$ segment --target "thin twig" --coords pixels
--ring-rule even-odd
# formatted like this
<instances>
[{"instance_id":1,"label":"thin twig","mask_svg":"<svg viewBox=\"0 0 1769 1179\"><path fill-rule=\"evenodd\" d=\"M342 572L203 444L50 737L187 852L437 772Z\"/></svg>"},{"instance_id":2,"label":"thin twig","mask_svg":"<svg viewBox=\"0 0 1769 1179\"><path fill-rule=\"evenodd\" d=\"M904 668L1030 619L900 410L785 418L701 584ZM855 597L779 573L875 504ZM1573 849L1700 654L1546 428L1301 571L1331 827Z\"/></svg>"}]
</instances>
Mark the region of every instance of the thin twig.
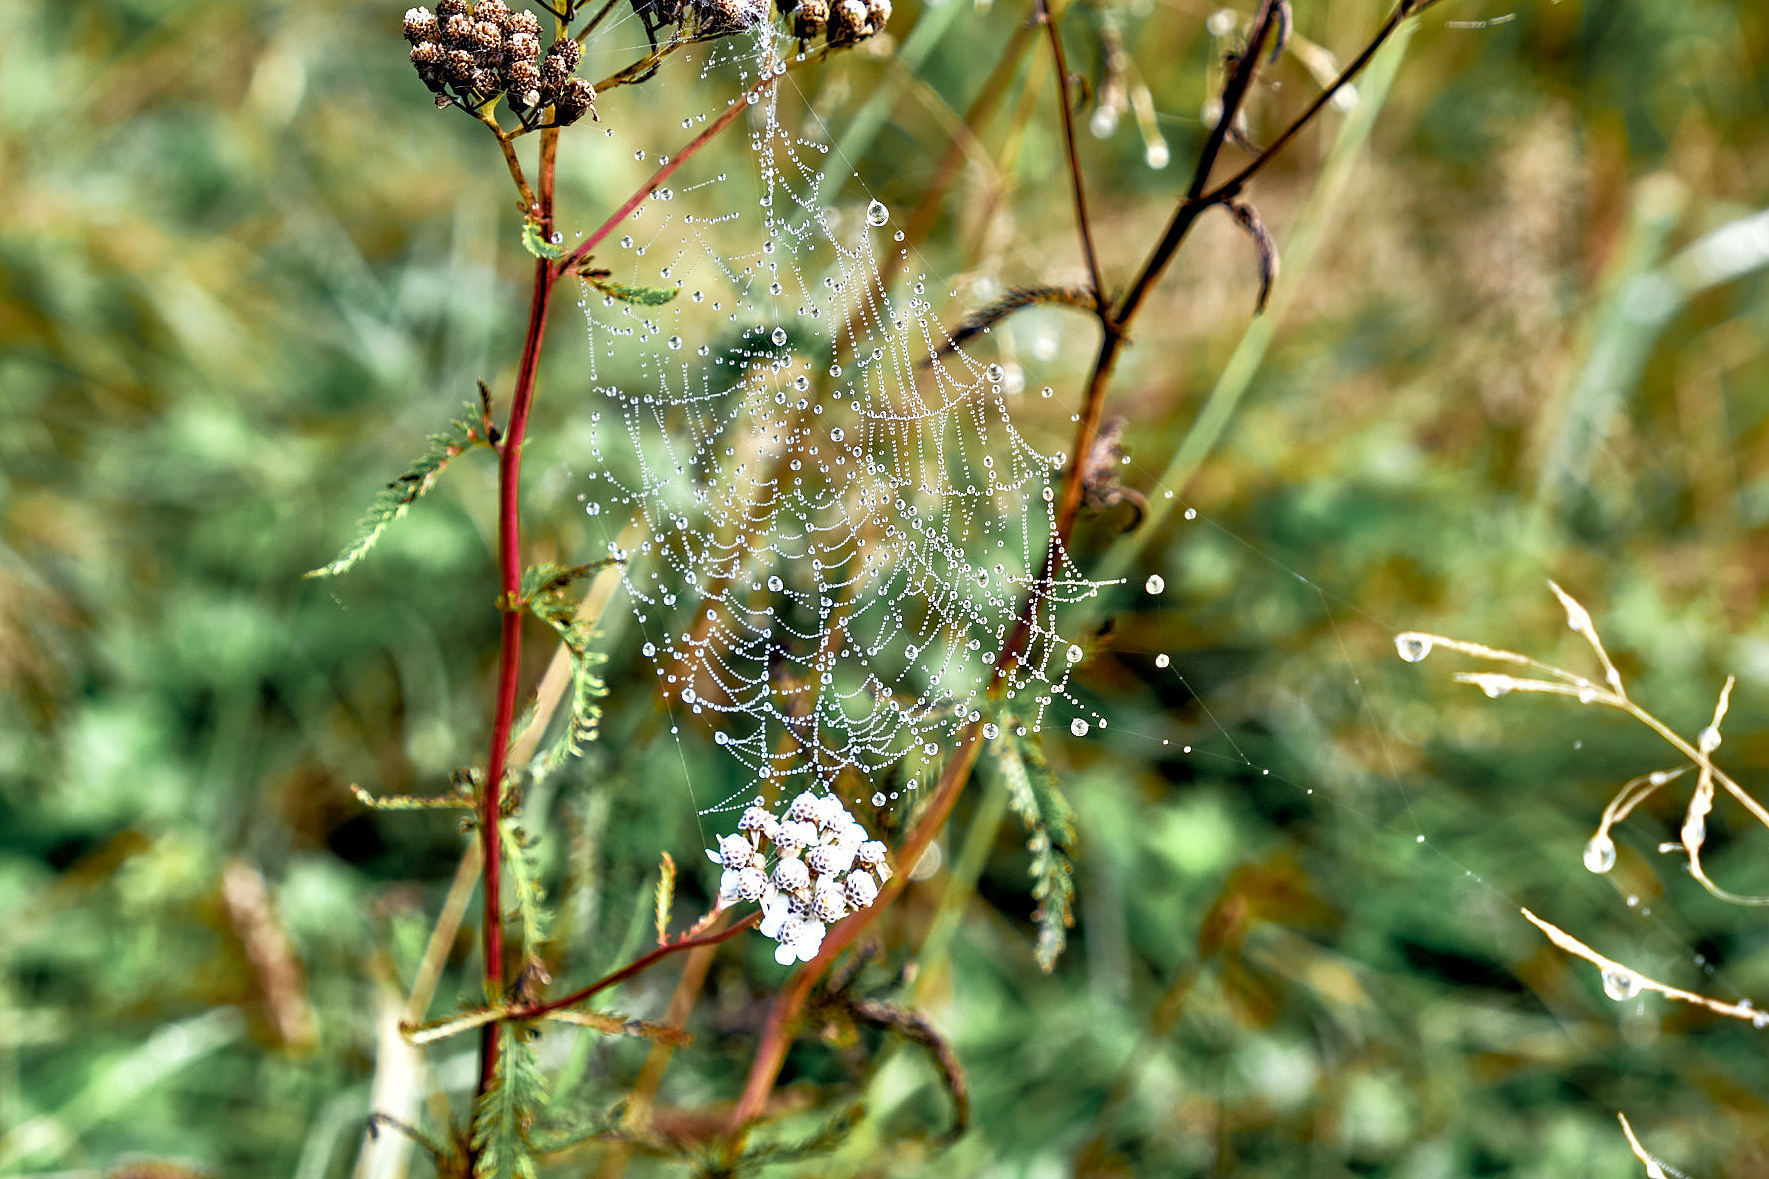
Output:
<instances>
[{"instance_id":1,"label":"thin twig","mask_svg":"<svg viewBox=\"0 0 1769 1179\"><path fill-rule=\"evenodd\" d=\"M1073 105L1068 68L1059 30L1047 0L1037 0L1037 15L1045 29L1057 75L1057 95L1061 110L1061 124L1076 214L1077 228L1091 281L1094 304L1104 322L1108 314L1107 296L1088 211L1084 180L1073 128Z\"/></svg>"}]
</instances>

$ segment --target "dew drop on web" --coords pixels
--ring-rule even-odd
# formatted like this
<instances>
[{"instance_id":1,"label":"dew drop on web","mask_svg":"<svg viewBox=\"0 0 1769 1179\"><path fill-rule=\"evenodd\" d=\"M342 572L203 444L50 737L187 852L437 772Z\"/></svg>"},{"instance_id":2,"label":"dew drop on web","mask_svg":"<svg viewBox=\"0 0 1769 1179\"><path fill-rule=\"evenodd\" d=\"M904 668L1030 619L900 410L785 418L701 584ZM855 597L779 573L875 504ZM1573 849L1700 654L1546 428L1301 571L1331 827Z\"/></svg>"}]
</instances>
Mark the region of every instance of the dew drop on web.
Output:
<instances>
[{"instance_id":1,"label":"dew drop on web","mask_svg":"<svg viewBox=\"0 0 1769 1179\"><path fill-rule=\"evenodd\" d=\"M1602 974L1602 982L1604 991L1607 997L1615 1001L1625 1001L1636 996L1641 988L1640 980L1633 972L1625 969L1603 969Z\"/></svg>"},{"instance_id":2,"label":"dew drop on web","mask_svg":"<svg viewBox=\"0 0 1769 1179\"><path fill-rule=\"evenodd\" d=\"M1597 874L1608 873L1615 866L1617 854L1614 843L1607 834L1599 834L1592 837L1585 847L1583 857L1584 866L1591 872Z\"/></svg>"},{"instance_id":3,"label":"dew drop on web","mask_svg":"<svg viewBox=\"0 0 1769 1179\"><path fill-rule=\"evenodd\" d=\"M881 202L875 199L868 205L865 216L868 224L875 227L884 225L889 220L889 212L887 207Z\"/></svg>"},{"instance_id":4,"label":"dew drop on web","mask_svg":"<svg viewBox=\"0 0 1769 1179\"><path fill-rule=\"evenodd\" d=\"M1153 595L1159 595L1163 593L1165 588L1165 583L1163 578L1159 575L1150 575L1145 583L1145 589L1148 594Z\"/></svg>"}]
</instances>

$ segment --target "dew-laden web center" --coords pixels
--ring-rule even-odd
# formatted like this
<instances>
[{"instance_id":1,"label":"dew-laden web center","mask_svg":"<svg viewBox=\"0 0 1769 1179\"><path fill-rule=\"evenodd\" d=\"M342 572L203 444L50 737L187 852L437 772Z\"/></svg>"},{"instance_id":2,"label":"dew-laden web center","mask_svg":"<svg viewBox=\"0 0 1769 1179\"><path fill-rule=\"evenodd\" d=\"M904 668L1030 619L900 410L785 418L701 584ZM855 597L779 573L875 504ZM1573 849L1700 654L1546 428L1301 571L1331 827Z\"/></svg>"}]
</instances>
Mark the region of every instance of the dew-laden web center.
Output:
<instances>
[{"instance_id":1,"label":"dew-laden web center","mask_svg":"<svg viewBox=\"0 0 1769 1179\"><path fill-rule=\"evenodd\" d=\"M825 142L788 128L773 90L750 106L747 175L692 160L630 220L616 250L596 259L620 282L677 290L661 307L593 295L586 303L593 393L602 400L587 511L632 520L629 547L609 541L665 697L713 721L714 738L764 782L834 788L849 769L868 782L907 759L907 785L972 722L1000 734L987 697L997 677L1015 726L1039 728L1083 652L1058 632L1058 609L1097 593L1056 544L1055 485L1069 456L1040 452L1013 425L1004 370L957 349L937 318L925 275L886 290L881 284L881 251L908 250L884 203L843 193L850 169ZM1021 657L997 662L1023 616L1028 626Z\"/></svg>"}]
</instances>

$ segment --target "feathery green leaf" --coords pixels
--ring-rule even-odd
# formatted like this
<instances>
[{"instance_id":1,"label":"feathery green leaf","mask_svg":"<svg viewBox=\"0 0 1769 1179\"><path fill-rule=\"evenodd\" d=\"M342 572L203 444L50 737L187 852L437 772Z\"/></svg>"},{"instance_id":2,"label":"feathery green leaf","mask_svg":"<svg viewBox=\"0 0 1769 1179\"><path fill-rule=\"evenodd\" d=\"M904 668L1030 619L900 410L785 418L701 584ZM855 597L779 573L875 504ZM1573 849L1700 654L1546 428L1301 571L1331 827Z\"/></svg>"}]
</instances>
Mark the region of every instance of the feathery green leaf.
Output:
<instances>
[{"instance_id":1,"label":"feathery green leaf","mask_svg":"<svg viewBox=\"0 0 1769 1179\"><path fill-rule=\"evenodd\" d=\"M476 1098L471 1141L478 1154L473 1179L537 1179L533 1148L528 1137L535 1113L546 1101L545 1083L528 1031L505 1024L499 1031L501 1046L491 1084Z\"/></svg>"},{"instance_id":2,"label":"feathery green leaf","mask_svg":"<svg viewBox=\"0 0 1769 1179\"><path fill-rule=\"evenodd\" d=\"M309 578L337 576L346 572L361 560L378 541L387 528L403 516L413 503L431 489L442 472L454 458L474 447L490 445L483 432L479 409L469 404L467 417L450 421L448 430L430 436L428 450L410 465L402 475L381 489L357 524L357 537L331 563L304 574Z\"/></svg>"},{"instance_id":3,"label":"feathery green leaf","mask_svg":"<svg viewBox=\"0 0 1769 1179\"><path fill-rule=\"evenodd\" d=\"M1027 848L1032 854L1032 895L1039 903L1034 915L1038 930L1035 954L1042 969L1049 973L1066 945L1066 929L1074 923L1072 905L1074 893L1072 856L1076 837L1072 810L1063 796L1035 735L1018 736L1012 717L1003 717L1003 739L991 742L988 747L1007 787L1010 808L1023 819L1029 834Z\"/></svg>"}]
</instances>

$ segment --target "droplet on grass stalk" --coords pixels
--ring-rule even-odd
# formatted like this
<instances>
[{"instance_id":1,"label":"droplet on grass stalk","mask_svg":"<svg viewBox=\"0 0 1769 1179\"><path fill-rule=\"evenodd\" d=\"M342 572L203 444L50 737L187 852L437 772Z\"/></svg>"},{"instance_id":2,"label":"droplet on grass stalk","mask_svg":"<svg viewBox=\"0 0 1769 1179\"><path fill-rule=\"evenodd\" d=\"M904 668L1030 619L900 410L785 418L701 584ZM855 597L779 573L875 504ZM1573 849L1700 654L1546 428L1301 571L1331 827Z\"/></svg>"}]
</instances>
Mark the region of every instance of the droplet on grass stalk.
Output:
<instances>
[{"instance_id":1,"label":"droplet on grass stalk","mask_svg":"<svg viewBox=\"0 0 1769 1179\"><path fill-rule=\"evenodd\" d=\"M1612 870L1616 862L1616 847L1607 834L1596 834L1586 845L1583 856L1584 865L1591 873L1604 874Z\"/></svg>"},{"instance_id":2,"label":"droplet on grass stalk","mask_svg":"<svg viewBox=\"0 0 1769 1179\"><path fill-rule=\"evenodd\" d=\"M1640 980L1634 973L1625 969L1604 969L1602 973L1602 981L1605 994L1614 1001L1625 1001L1637 995L1641 988Z\"/></svg>"},{"instance_id":3,"label":"droplet on grass stalk","mask_svg":"<svg viewBox=\"0 0 1769 1179\"><path fill-rule=\"evenodd\" d=\"M1430 636L1415 632L1406 632L1396 636L1394 640L1398 656L1404 661L1411 663L1420 662L1430 654L1433 645Z\"/></svg>"}]
</instances>

